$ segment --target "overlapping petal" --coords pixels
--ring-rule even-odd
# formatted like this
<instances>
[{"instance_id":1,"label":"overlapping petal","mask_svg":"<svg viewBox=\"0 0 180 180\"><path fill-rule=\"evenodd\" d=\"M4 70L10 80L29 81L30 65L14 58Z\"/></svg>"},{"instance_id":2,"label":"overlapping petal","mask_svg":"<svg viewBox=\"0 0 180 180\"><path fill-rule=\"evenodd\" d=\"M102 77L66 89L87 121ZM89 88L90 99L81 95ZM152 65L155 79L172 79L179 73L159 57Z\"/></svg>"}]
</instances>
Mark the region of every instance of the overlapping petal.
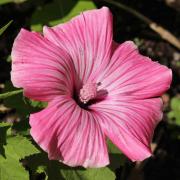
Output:
<instances>
[{"instance_id":1,"label":"overlapping petal","mask_svg":"<svg viewBox=\"0 0 180 180\"><path fill-rule=\"evenodd\" d=\"M142 160L150 156L151 156L150 144L154 130L157 124L162 118L162 102L160 98L154 98L162 95L170 86L172 78L171 70L163 66L156 62L151 61L149 58L140 55L134 43L128 41L116 48L108 68L98 76L98 82L102 82L99 88L107 92L107 96L104 100L91 105L90 109L96 111L101 123L101 126L104 127L106 134L131 160Z\"/></svg>"},{"instance_id":2,"label":"overlapping petal","mask_svg":"<svg viewBox=\"0 0 180 180\"><path fill-rule=\"evenodd\" d=\"M50 159L57 159L70 166L99 167L103 167L109 163L107 148L105 142L106 136L110 138L114 144L132 160L143 160L151 155L150 145L155 127L162 118L162 102L159 97L169 88L172 78L171 70L139 54L137 48L133 43L128 41L118 46L112 39L112 17L109 9L104 7L103 9L87 11L74 18L69 22L52 28L44 27L44 37L37 33L32 33L26 30L21 30L13 45L12 54L12 68L11 77L13 84L17 87L23 87L25 96L37 100L50 102L48 107L39 113L31 114L30 118L31 134L37 143L47 152ZM92 102L82 105L79 98L79 90L89 81L98 84L98 88L97 97Z\"/></svg>"},{"instance_id":3,"label":"overlapping petal","mask_svg":"<svg viewBox=\"0 0 180 180\"><path fill-rule=\"evenodd\" d=\"M46 109L38 113L33 114L30 116L31 134L37 143L47 152L50 159L57 159L61 161L70 166L98 167L106 166L109 162L107 150L105 142L104 134L101 129L97 121L94 117L92 113L82 109L77 105L75 101L67 96L61 96L53 100Z\"/></svg>"},{"instance_id":4,"label":"overlapping petal","mask_svg":"<svg viewBox=\"0 0 180 180\"><path fill-rule=\"evenodd\" d=\"M102 72L108 63L112 54L112 34L113 36L112 29L112 16L108 8L105 7L100 9L96 10L85 11L78 16L74 18L70 21L64 24L61 24L52 28L44 27L44 35L51 41L56 44L60 47L65 49L71 56L74 62L76 70L78 73L81 80L85 83L93 77L95 77L101 72Z\"/></svg>"},{"instance_id":5,"label":"overlapping petal","mask_svg":"<svg viewBox=\"0 0 180 180\"><path fill-rule=\"evenodd\" d=\"M126 98L141 99L161 96L170 86L172 79L172 71L165 66L153 61L147 57L140 55L135 44L131 41L127 41L119 46L115 51L111 59L111 61L107 69L99 75L97 81L101 83L101 88L107 90L110 98L121 98L122 100Z\"/></svg>"},{"instance_id":6,"label":"overlapping petal","mask_svg":"<svg viewBox=\"0 0 180 180\"><path fill-rule=\"evenodd\" d=\"M154 130L159 121L162 119L162 100L159 98L152 98L154 99L138 100L130 100L125 102L118 100L105 100L91 106L90 109L96 111L96 115L102 128L105 133L118 148L133 161L139 161L143 160L151 155L150 142L151 142Z\"/></svg>"},{"instance_id":7,"label":"overlapping petal","mask_svg":"<svg viewBox=\"0 0 180 180\"><path fill-rule=\"evenodd\" d=\"M15 40L12 50L12 64L11 79L15 87L23 87L25 96L29 97L36 100L47 101L52 100L55 96L63 94L67 94L71 95L73 91L74 86L74 82L78 83L78 80L74 79L76 78L75 72L74 65L70 56L64 51L37 33L33 33L26 30L22 29Z\"/></svg>"}]
</instances>

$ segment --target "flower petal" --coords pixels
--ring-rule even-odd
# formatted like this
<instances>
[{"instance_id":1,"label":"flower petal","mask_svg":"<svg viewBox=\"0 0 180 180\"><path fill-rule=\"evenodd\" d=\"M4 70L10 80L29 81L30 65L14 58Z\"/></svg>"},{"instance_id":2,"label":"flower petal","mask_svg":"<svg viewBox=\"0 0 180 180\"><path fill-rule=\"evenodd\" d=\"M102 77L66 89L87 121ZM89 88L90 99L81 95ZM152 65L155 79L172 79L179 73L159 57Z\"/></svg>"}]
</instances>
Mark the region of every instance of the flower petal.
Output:
<instances>
[{"instance_id":1,"label":"flower petal","mask_svg":"<svg viewBox=\"0 0 180 180\"><path fill-rule=\"evenodd\" d=\"M106 144L104 135L98 123L91 113L87 111L80 108L73 99L65 96L61 96L53 100L46 109L38 113L33 114L30 116L31 134L34 139L41 147L41 148L47 152L50 159L57 159L70 166L98 167L106 166L109 162Z\"/></svg>"},{"instance_id":2,"label":"flower petal","mask_svg":"<svg viewBox=\"0 0 180 180\"><path fill-rule=\"evenodd\" d=\"M98 10L92 10L86 11L77 16L67 23L56 26L52 28L44 27L44 35L51 41L60 47L65 49L71 56L74 62L76 70L77 71L82 82L86 82L92 78L92 76L95 77L100 72L104 69L109 62L112 52L112 16L109 9L105 7Z\"/></svg>"},{"instance_id":3,"label":"flower petal","mask_svg":"<svg viewBox=\"0 0 180 180\"><path fill-rule=\"evenodd\" d=\"M159 98L152 98L154 99L136 100L131 100L123 102L116 100L105 100L91 106L91 110L95 111L100 124L102 128L105 133L118 148L129 158L134 161L140 161L151 156L150 142L151 142L154 130L159 121L162 119L162 100Z\"/></svg>"},{"instance_id":4,"label":"flower petal","mask_svg":"<svg viewBox=\"0 0 180 180\"><path fill-rule=\"evenodd\" d=\"M37 33L32 33L26 30L22 29L15 40L12 50L12 64L11 79L14 85L15 86L24 88L24 92L25 96L29 97L36 100L47 101L51 100L56 96L62 94L67 94L71 95L74 84L73 84L75 76L75 70L71 59L69 55L64 51Z\"/></svg>"},{"instance_id":5,"label":"flower petal","mask_svg":"<svg viewBox=\"0 0 180 180\"><path fill-rule=\"evenodd\" d=\"M98 78L98 82L101 82L101 88L107 90L110 98L123 98L128 97L136 99L141 99L154 97L161 96L170 86L172 79L172 74L171 70L164 66L152 61L147 57L140 55L135 44L133 42L127 41L119 46L115 51L113 55L110 63L108 67Z\"/></svg>"}]
</instances>

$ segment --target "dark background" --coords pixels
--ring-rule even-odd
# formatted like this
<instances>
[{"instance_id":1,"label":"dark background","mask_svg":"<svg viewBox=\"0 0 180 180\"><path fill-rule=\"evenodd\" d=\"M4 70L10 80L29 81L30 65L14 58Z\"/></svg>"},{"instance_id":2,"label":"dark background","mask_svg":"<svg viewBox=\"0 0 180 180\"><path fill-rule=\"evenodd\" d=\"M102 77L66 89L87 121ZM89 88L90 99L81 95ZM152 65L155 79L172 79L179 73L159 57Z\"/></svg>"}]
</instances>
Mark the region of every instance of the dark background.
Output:
<instances>
[{"instance_id":1,"label":"dark background","mask_svg":"<svg viewBox=\"0 0 180 180\"><path fill-rule=\"evenodd\" d=\"M136 164L126 163L126 167L120 167L116 170L117 180L122 176L122 172L125 172L124 179L129 179L160 180L162 179L167 180L180 180L180 128L179 124L180 119L172 118L168 115L173 109L171 103L173 98L179 99L180 87L180 54L177 48L162 40L160 36L149 28L149 26L131 14L113 5L98 0L94 1L97 7L108 6L111 10L114 16L114 40L120 43L127 40L132 40L136 42L139 47L141 53L171 68L173 72L173 80L171 88L167 93L163 95L164 104L164 116L163 120L156 129L154 139L155 150L154 151L154 156L139 166ZM37 1L31 0L21 3L9 3L0 5L0 28L12 19L14 21L0 38L0 91L2 91L6 82L10 80L10 73L11 65L9 57L14 39L22 27L30 29L31 23L31 17L33 13L38 7L42 7L52 1L44 0ZM119 2L123 3L136 10L162 26L173 34L178 38L180 37L180 0L119 0ZM5 121L17 110L13 109L4 110L0 109L0 119ZM43 176L38 176L37 179L43 179ZM176 106L180 106L177 102ZM3 100L0 104L3 105Z\"/></svg>"}]
</instances>

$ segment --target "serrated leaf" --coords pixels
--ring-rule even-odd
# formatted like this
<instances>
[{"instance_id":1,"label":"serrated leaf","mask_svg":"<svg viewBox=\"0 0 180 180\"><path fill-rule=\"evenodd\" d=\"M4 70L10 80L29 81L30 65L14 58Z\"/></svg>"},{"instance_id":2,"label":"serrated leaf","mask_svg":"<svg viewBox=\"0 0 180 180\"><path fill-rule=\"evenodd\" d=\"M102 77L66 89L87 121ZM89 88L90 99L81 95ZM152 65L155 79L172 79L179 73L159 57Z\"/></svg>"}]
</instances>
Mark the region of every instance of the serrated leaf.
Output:
<instances>
[{"instance_id":1,"label":"serrated leaf","mask_svg":"<svg viewBox=\"0 0 180 180\"><path fill-rule=\"evenodd\" d=\"M25 137L21 136L11 136L13 137L8 137L7 141L7 145L5 149L6 151L4 152L11 154L13 154L14 158L16 157L18 161L19 160L25 158L27 156L29 156L33 154L39 153L39 150L32 144L30 140Z\"/></svg>"},{"instance_id":2,"label":"serrated leaf","mask_svg":"<svg viewBox=\"0 0 180 180\"><path fill-rule=\"evenodd\" d=\"M126 159L125 157L113 143L109 140L107 141L108 145L110 160L111 161L109 166L108 167L100 168L96 168L86 169L79 167L81 168L75 168L69 167L57 161L54 161L48 160L47 154L43 153L39 154L36 154L32 156L27 159L28 163L33 174L40 173L44 172L48 177L48 180L60 179L63 180L80 180L78 179L87 180L101 180L99 179L108 180L115 180L115 170L124 164L124 162Z\"/></svg>"},{"instance_id":3,"label":"serrated leaf","mask_svg":"<svg viewBox=\"0 0 180 180\"><path fill-rule=\"evenodd\" d=\"M7 145L4 146L5 152L5 157L4 157L0 155L0 179L5 180L9 180L13 179L24 180L29 179L29 176L28 171L26 171L24 167L21 165L20 160L26 157L36 153L39 153L39 150L32 144L30 140L25 137L21 136L8 136L7 141Z\"/></svg>"},{"instance_id":4,"label":"serrated leaf","mask_svg":"<svg viewBox=\"0 0 180 180\"><path fill-rule=\"evenodd\" d=\"M32 173L32 176L36 175L36 174L44 172L44 175L45 173L47 178L48 176L48 180L53 179L51 178L63 180L64 179L61 173L61 164L57 161L50 161L48 158L46 153L42 152L42 153L32 155L27 158L26 159L28 163L28 165Z\"/></svg>"},{"instance_id":5,"label":"serrated leaf","mask_svg":"<svg viewBox=\"0 0 180 180\"><path fill-rule=\"evenodd\" d=\"M13 156L12 154L10 157L9 153L7 156L6 154L6 159L4 158L0 155L0 179L3 180L28 180L29 178L28 172L24 169L20 163L16 161L16 160Z\"/></svg>"},{"instance_id":6,"label":"serrated leaf","mask_svg":"<svg viewBox=\"0 0 180 180\"><path fill-rule=\"evenodd\" d=\"M49 3L43 7L40 7L33 13L31 21L31 29L35 31L42 31L42 29L43 25L47 25L52 26L56 25L60 23L63 23L69 20L73 17L88 9L92 9L96 8L95 4L91 1L83 0L76 1L78 0L68 0L68 4L66 0L55 0L51 3Z\"/></svg>"},{"instance_id":7,"label":"serrated leaf","mask_svg":"<svg viewBox=\"0 0 180 180\"><path fill-rule=\"evenodd\" d=\"M108 167L103 167L105 168L98 168L84 169L78 170L80 169L73 169L65 170L61 170L63 175L65 179L66 180L80 180L78 179L87 180L102 180L100 179L107 180L115 180L116 176L115 175Z\"/></svg>"},{"instance_id":8,"label":"serrated leaf","mask_svg":"<svg viewBox=\"0 0 180 180\"><path fill-rule=\"evenodd\" d=\"M79 179L86 180L115 180L115 174L111 169L107 167L101 168L93 168L85 169L80 167L78 168L69 167L57 161L48 160L47 155L43 153L44 154L40 153L42 154L37 154L32 156L27 159L29 166L30 164L30 168L34 173L38 172L39 167L48 177L48 180L53 180L57 179L64 180L81 180Z\"/></svg>"},{"instance_id":9,"label":"serrated leaf","mask_svg":"<svg viewBox=\"0 0 180 180\"><path fill-rule=\"evenodd\" d=\"M4 34L3 33L9 26L12 22L12 21L13 20L9 21L6 25L1 28L0 29L0 35ZM1 2L1 1L0 0L0 2Z\"/></svg>"}]
</instances>

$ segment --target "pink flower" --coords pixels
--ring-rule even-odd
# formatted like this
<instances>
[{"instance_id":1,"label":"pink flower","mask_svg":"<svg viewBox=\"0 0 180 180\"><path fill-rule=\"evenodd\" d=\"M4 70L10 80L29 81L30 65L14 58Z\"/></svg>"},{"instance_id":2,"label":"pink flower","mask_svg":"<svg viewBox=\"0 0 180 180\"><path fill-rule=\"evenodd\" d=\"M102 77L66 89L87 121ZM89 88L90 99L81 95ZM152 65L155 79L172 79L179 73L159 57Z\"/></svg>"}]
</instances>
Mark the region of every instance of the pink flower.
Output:
<instances>
[{"instance_id":1,"label":"pink flower","mask_svg":"<svg viewBox=\"0 0 180 180\"><path fill-rule=\"evenodd\" d=\"M56 26L52 28L44 27L43 35L22 29L15 40L12 51L12 67L11 78L14 86L24 88L24 95L35 100L48 102L48 107L40 112L30 115L31 134L35 141L48 153L49 159L54 159L59 160L70 166L99 167L106 166L109 162L106 140L107 137L129 158L134 161L139 161L143 160L151 155L150 144L155 127L162 118L162 101L160 97L169 87L171 82L172 76L171 70L164 66L152 61L147 57L140 55L135 44L129 41L119 45L112 41L112 16L108 8L105 7L98 10L93 10L84 12L67 23Z\"/></svg>"}]
</instances>

